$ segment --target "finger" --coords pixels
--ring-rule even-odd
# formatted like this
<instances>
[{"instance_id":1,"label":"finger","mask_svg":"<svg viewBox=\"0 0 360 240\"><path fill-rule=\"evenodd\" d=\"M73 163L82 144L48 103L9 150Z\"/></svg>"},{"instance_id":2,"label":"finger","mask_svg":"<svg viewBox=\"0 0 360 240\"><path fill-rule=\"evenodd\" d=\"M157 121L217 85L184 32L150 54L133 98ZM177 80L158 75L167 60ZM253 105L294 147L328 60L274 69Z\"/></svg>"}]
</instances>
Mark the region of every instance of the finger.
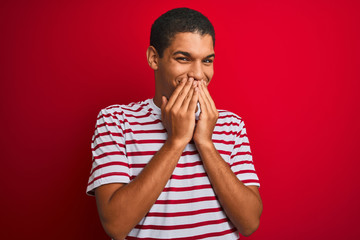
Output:
<instances>
[{"instance_id":1,"label":"finger","mask_svg":"<svg viewBox=\"0 0 360 240\"><path fill-rule=\"evenodd\" d=\"M182 105L184 100L187 96L190 90L192 89L193 85L193 78L189 78L185 85L179 93L176 100L173 105L172 108L179 109Z\"/></svg>"},{"instance_id":2,"label":"finger","mask_svg":"<svg viewBox=\"0 0 360 240\"><path fill-rule=\"evenodd\" d=\"M214 102L208 90L207 86L206 86L204 81L201 81L201 86L204 93L205 99L208 103L209 107L210 107L214 110L216 110L216 107Z\"/></svg>"},{"instance_id":3,"label":"finger","mask_svg":"<svg viewBox=\"0 0 360 240\"><path fill-rule=\"evenodd\" d=\"M195 87L195 82L193 82L193 83L187 94L182 103L181 107L187 109L190 101L193 95Z\"/></svg>"},{"instance_id":4,"label":"finger","mask_svg":"<svg viewBox=\"0 0 360 240\"><path fill-rule=\"evenodd\" d=\"M195 113L196 107L199 100L199 88L196 86L193 91L193 93L191 97L190 99L189 97L188 110L190 112Z\"/></svg>"},{"instance_id":5,"label":"finger","mask_svg":"<svg viewBox=\"0 0 360 240\"><path fill-rule=\"evenodd\" d=\"M170 107L174 104L179 94L182 90L183 88L186 84L187 83L186 78L183 78L175 89L173 93L172 94L169 99L168 104Z\"/></svg>"},{"instance_id":6,"label":"finger","mask_svg":"<svg viewBox=\"0 0 360 240\"><path fill-rule=\"evenodd\" d=\"M164 110L166 106L168 101L166 97L164 96L162 96L162 101L161 108L162 112Z\"/></svg>"},{"instance_id":7,"label":"finger","mask_svg":"<svg viewBox=\"0 0 360 240\"><path fill-rule=\"evenodd\" d=\"M202 87L200 85L199 92L199 100L201 111L202 112L208 112L208 105L205 100L205 95Z\"/></svg>"},{"instance_id":8,"label":"finger","mask_svg":"<svg viewBox=\"0 0 360 240\"><path fill-rule=\"evenodd\" d=\"M182 105L182 107L186 110L192 109L194 107L190 106L190 105L192 101L199 101L196 99L198 99L196 91L198 91L198 82L196 81L194 81L191 88Z\"/></svg>"}]
</instances>

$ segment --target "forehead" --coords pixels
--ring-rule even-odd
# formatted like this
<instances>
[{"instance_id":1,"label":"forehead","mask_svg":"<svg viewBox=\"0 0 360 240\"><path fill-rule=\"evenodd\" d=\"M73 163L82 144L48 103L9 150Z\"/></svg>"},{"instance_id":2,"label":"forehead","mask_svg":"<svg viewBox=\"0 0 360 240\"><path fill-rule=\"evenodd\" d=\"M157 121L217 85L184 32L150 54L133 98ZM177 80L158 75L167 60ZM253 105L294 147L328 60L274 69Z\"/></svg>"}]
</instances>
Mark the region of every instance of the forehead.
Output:
<instances>
[{"instance_id":1,"label":"forehead","mask_svg":"<svg viewBox=\"0 0 360 240\"><path fill-rule=\"evenodd\" d=\"M177 51L182 51L187 52L194 56L207 56L214 53L213 41L211 35L207 34L202 35L197 33L187 32L184 33L178 33L172 38L170 46L164 51L169 53L170 54L171 54Z\"/></svg>"}]
</instances>

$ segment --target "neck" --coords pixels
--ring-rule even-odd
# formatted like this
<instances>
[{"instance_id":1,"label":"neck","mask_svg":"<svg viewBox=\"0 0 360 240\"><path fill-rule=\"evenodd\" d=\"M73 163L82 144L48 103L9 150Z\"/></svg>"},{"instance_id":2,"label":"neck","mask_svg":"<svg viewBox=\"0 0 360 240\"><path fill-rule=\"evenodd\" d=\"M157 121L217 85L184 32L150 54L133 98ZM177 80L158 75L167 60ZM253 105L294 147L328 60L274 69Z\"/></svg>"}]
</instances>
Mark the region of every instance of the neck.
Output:
<instances>
[{"instance_id":1,"label":"neck","mask_svg":"<svg viewBox=\"0 0 360 240\"><path fill-rule=\"evenodd\" d=\"M162 102L162 97L160 96L155 95L153 98L153 101L156 106L160 108L161 108Z\"/></svg>"}]
</instances>

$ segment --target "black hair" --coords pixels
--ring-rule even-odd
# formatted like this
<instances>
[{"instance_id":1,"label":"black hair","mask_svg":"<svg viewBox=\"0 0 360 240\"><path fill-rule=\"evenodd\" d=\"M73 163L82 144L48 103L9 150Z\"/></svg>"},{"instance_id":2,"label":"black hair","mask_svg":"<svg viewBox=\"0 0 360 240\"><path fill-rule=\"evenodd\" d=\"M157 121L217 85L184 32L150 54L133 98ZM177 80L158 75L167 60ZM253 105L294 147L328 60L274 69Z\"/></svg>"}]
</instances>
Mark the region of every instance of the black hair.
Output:
<instances>
[{"instance_id":1,"label":"black hair","mask_svg":"<svg viewBox=\"0 0 360 240\"><path fill-rule=\"evenodd\" d=\"M195 10L187 8L177 8L169 11L165 13L155 20L151 28L150 41L150 45L154 47L157 51L161 59L164 51L171 43L172 38L178 33L187 32L197 33L201 35L209 34L212 38L214 47L215 45L215 33L214 28L210 21L201 13Z\"/></svg>"}]
</instances>

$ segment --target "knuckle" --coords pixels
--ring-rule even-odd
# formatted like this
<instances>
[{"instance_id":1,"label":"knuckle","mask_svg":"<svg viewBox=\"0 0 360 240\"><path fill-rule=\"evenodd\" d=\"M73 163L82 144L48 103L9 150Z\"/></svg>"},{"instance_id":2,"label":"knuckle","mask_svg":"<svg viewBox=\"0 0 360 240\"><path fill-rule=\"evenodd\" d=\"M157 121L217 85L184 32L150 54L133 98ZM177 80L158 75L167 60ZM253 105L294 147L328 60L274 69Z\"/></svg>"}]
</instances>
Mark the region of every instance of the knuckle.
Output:
<instances>
[{"instance_id":1,"label":"knuckle","mask_svg":"<svg viewBox=\"0 0 360 240\"><path fill-rule=\"evenodd\" d=\"M176 115L178 111L176 109L172 108L170 111L170 113L173 117L174 116Z\"/></svg>"}]
</instances>

